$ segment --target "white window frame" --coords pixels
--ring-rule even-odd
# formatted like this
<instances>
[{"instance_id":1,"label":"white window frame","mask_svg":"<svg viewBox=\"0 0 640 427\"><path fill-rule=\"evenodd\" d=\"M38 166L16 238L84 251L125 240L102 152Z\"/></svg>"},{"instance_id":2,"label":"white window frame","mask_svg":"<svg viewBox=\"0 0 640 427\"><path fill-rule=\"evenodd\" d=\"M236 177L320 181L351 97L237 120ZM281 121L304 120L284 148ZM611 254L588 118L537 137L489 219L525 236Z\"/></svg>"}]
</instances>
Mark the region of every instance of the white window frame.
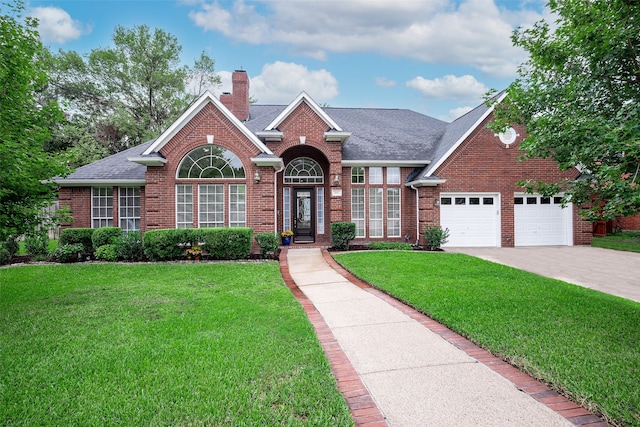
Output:
<instances>
[{"instance_id":1,"label":"white window frame","mask_svg":"<svg viewBox=\"0 0 640 427\"><path fill-rule=\"evenodd\" d=\"M401 237L401 193L400 188L395 188L387 188L387 237ZM397 233L392 233L392 230L397 229Z\"/></svg>"},{"instance_id":2,"label":"white window frame","mask_svg":"<svg viewBox=\"0 0 640 427\"><path fill-rule=\"evenodd\" d=\"M366 237L366 195L364 186L357 188L352 188L351 193L351 222L356 223L356 238L361 238Z\"/></svg>"},{"instance_id":3,"label":"white window frame","mask_svg":"<svg viewBox=\"0 0 640 427\"><path fill-rule=\"evenodd\" d=\"M380 238L384 237L384 189L381 187L369 187L369 202L368 206L369 210L369 237L374 238Z\"/></svg>"},{"instance_id":4,"label":"white window frame","mask_svg":"<svg viewBox=\"0 0 640 427\"><path fill-rule=\"evenodd\" d=\"M92 217L92 228L111 227L113 226L113 187L92 187L91 207Z\"/></svg>"},{"instance_id":5,"label":"white window frame","mask_svg":"<svg viewBox=\"0 0 640 427\"><path fill-rule=\"evenodd\" d=\"M317 200L316 202L317 212L317 223L316 228L317 234L325 234L324 206L324 188L320 187L317 187L317 192L316 196Z\"/></svg>"},{"instance_id":6,"label":"white window frame","mask_svg":"<svg viewBox=\"0 0 640 427\"><path fill-rule=\"evenodd\" d=\"M193 228L193 188L192 184L176 184L176 228ZM185 218L181 221L181 215Z\"/></svg>"},{"instance_id":7,"label":"white window frame","mask_svg":"<svg viewBox=\"0 0 640 427\"><path fill-rule=\"evenodd\" d=\"M217 228L225 226L225 198L224 184L198 184L198 228Z\"/></svg>"},{"instance_id":8,"label":"white window frame","mask_svg":"<svg viewBox=\"0 0 640 427\"><path fill-rule=\"evenodd\" d=\"M140 230L140 187L121 187L118 189L119 201L119 218L120 228L125 232Z\"/></svg>"},{"instance_id":9,"label":"white window frame","mask_svg":"<svg viewBox=\"0 0 640 427\"><path fill-rule=\"evenodd\" d=\"M229 184L229 227L246 227L246 184Z\"/></svg>"},{"instance_id":10,"label":"white window frame","mask_svg":"<svg viewBox=\"0 0 640 427\"><path fill-rule=\"evenodd\" d=\"M353 184L362 185L366 183L366 179L365 168L363 167L352 167L351 170L351 183Z\"/></svg>"},{"instance_id":11,"label":"white window frame","mask_svg":"<svg viewBox=\"0 0 640 427\"><path fill-rule=\"evenodd\" d=\"M387 167L386 169L387 175L387 184L400 184L401 182L400 168L398 167Z\"/></svg>"},{"instance_id":12,"label":"white window frame","mask_svg":"<svg viewBox=\"0 0 640 427\"><path fill-rule=\"evenodd\" d=\"M374 185L382 185L383 183L383 168L381 167L369 167L369 184Z\"/></svg>"},{"instance_id":13,"label":"white window frame","mask_svg":"<svg viewBox=\"0 0 640 427\"><path fill-rule=\"evenodd\" d=\"M291 188L285 187L283 190L283 230L291 230Z\"/></svg>"}]
</instances>

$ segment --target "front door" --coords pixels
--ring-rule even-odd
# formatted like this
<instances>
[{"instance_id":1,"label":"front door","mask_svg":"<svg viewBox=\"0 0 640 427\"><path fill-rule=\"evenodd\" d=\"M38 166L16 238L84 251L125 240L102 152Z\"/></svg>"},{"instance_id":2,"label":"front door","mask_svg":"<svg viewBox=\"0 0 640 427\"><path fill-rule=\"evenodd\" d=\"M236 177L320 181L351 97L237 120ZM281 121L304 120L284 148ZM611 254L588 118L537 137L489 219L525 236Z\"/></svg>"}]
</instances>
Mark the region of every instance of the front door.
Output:
<instances>
[{"instance_id":1,"label":"front door","mask_svg":"<svg viewBox=\"0 0 640 427\"><path fill-rule=\"evenodd\" d=\"M294 243L310 243L315 241L314 226L314 188L294 188L293 224L294 238Z\"/></svg>"}]
</instances>

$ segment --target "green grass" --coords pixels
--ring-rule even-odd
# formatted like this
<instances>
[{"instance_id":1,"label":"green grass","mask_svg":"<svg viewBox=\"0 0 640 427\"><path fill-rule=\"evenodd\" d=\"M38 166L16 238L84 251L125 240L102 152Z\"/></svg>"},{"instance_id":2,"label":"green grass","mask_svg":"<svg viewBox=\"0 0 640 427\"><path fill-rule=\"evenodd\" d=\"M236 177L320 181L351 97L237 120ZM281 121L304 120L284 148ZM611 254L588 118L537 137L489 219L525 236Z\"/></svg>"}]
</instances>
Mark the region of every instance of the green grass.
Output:
<instances>
[{"instance_id":1,"label":"green grass","mask_svg":"<svg viewBox=\"0 0 640 427\"><path fill-rule=\"evenodd\" d=\"M592 246L597 247L619 250L623 251L640 252L640 231L629 231L625 232L621 232L606 236L593 236Z\"/></svg>"},{"instance_id":2,"label":"green grass","mask_svg":"<svg viewBox=\"0 0 640 427\"><path fill-rule=\"evenodd\" d=\"M0 425L226 425L243 426L266 425L353 425L346 403L338 391L327 360L303 310L282 282L277 262L256 263L140 264L88 264L24 266L0 269Z\"/></svg>"},{"instance_id":3,"label":"green grass","mask_svg":"<svg viewBox=\"0 0 640 427\"><path fill-rule=\"evenodd\" d=\"M333 255L336 260L359 277L404 301L526 371L593 410L602 412L619 424L640 425L640 303L634 302L461 254L418 252L353 252Z\"/></svg>"}]
</instances>

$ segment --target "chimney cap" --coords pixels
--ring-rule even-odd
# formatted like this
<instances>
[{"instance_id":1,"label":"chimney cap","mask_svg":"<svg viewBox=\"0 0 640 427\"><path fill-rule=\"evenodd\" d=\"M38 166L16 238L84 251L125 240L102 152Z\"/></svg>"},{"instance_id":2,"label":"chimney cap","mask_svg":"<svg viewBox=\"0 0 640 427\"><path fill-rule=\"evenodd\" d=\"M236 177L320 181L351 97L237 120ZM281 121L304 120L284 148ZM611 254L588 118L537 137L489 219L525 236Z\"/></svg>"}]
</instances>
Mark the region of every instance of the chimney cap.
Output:
<instances>
[{"instance_id":1,"label":"chimney cap","mask_svg":"<svg viewBox=\"0 0 640 427\"><path fill-rule=\"evenodd\" d=\"M239 72L246 73L246 70L238 69L233 71L235 72Z\"/></svg>"}]
</instances>

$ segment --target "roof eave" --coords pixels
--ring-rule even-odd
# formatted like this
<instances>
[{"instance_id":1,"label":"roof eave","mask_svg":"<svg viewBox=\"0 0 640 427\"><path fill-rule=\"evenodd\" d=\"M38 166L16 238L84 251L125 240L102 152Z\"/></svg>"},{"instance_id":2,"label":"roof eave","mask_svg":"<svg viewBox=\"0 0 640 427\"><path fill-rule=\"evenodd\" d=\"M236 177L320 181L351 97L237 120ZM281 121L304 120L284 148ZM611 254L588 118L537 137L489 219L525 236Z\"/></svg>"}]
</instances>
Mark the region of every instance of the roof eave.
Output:
<instances>
[{"instance_id":1,"label":"roof eave","mask_svg":"<svg viewBox=\"0 0 640 427\"><path fill-rule=\"evenodd\" d=\"M54 181L61 187L77 187L100 186L106 186L110 185L115 186L146 186L146 180L134 179L58 179Z\"/></svg>"},{"instance_id":2,"label":"roof eave","mask_svg":"<svg viewBox=\"0 0 640 427\"><path fill-rule=\"evenodd\" d=\"M281 142L284 136L284 133L280 131L276 130L270 130L268 131L262 131L256 132L256 136L262 140L266 142Z\"/></svg>"},{"instance_id":3,"label":"roof eave","mask_svg":"<svg viewBox=\"0 0 640 427\"><path fill-rule=\"evenodd\" d=\"M432 179L424 180L418 179L420 180L416 180L406 183L405 186L413 188L424 187L434 187L438 185L444 184L446 181L445 179Z\"/></svg>"},{"instance_id":4,"label":"roof eave","mask_svg":"<svg viewBox=\"0 0 640 427\"><path fill-rule=\"evenodd\" d=\"M406 160L342 160L341 165L347 167L365 167L369 166L392 167L424 167L430 164L432 162L429 160Z\"/></svg>"},{"instance_id":5,"label":"roof eave","mask_svg":"<svg viewBox=\"0 0 640 427\"><path fill-rule=\"evenodd\" d=\"M140 164L146 166L162 166L167 163L167 159L162 157L151 157L141 156L139 157L133 157L127 158L128 161Z\"/></svg>"},{"instance_id":6,"label":"roof eave","mask_svg":"<svg viewBox=\"0 0 640 427\"><path fill-rule=\"evenodd\" d=\"M270 166L277 170L282 170L284 167L284 163L282 158L271 158L267 157L265 158L259 157L255 157L250 160L257 166L268 167Z\"/></svg>"},{"instance_id":7,"label":"roof eave","mask_svg":"<svg viewBox=\"0 0 640 427\"><path fill-rule=\"evenodd\" d=\"M333 131L328 131L324 133L324 137L326 142L340 142L343 146L347 140L351 135L351 132L347 132L335 131L331 130Z\"/></svg>"}]
</instances>

